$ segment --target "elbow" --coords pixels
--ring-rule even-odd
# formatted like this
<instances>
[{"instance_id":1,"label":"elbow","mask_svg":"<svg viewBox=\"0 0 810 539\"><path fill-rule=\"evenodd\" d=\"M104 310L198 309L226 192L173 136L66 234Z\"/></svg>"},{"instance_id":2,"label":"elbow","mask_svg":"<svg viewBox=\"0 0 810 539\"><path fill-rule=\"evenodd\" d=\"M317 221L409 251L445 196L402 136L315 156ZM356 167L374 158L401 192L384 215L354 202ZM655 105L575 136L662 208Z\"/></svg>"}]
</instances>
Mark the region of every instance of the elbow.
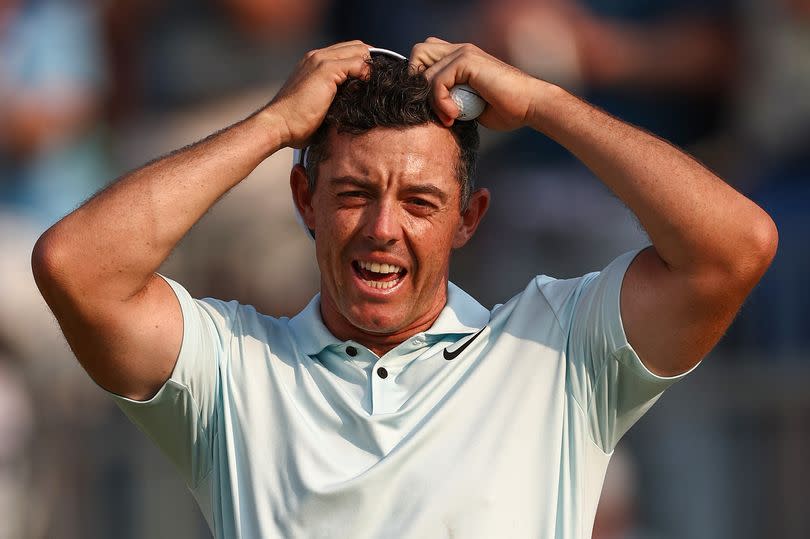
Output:
<instances>
[{"instance_id":1,"label":"elbow","mask_svg":"<svg viewBox=\"0 0 810 539\"><path fill-rule=\"evenodd\" d=\"M754 219L747 219L742 229L732 236L728 236L723 247L715 250L711 262L692 274L694 290L702 297L715 301L719 297L741 303L744 299L763 277L776 255L779 240L777 227L769 215L762 210Z\"/></svg>"},{"instance_id":2,"label":"elbow","mask_svg":"<svg viewBox=\"0 0 810 539\"><path fill-rule=\"evenodd\" d=\"M54 247L52 242L49 237L49 231L47 231L39 237L33 248L31 256L31 266L34 278L37 283L41 287L41 283L45 282L54 269Z\"/></svg>"},{"instance_id":3,"label":"elbow","mask_svg":"<svg viewBox=\"0 0 810 539\"><path fill-rule=\"evenodd\" d=\"M734 253L731 260L722 265L726 268L719 273L717 283L720 288L728 290L737 290L745 298L765 274L776 255L779 240L777 227L771 217L763 211L756 219L749 220L745 226L745 232L734 247Z\"/></svg>"},{"instance_id":4,"label":"elbow","mask_svg":"<svg viewBox=\"0 0 810 539\"><path fill-rule=\"evenodd\" d=\"M749 247L750 259L750 277L754 279L754 284L760 280L771 264L776 255L779 241L779 235L777 227L774 221L768 214L763 211L761 217L750 228L751 232L750 249Z\"/></svg>"},{"instance_id":5,"label":"elbow","mask_svg":"<svg viewBox=\"0 0 810 539\"><path fill-rule=\"evenodd\" d=\"M48 301L59 288L63 282L66 273L65 262L67 258L64 245L59 239L58 234L53 227L40 236L34 246L31 257L31 266L34 279L44 298Z\"/></svg>"}]
</instances>

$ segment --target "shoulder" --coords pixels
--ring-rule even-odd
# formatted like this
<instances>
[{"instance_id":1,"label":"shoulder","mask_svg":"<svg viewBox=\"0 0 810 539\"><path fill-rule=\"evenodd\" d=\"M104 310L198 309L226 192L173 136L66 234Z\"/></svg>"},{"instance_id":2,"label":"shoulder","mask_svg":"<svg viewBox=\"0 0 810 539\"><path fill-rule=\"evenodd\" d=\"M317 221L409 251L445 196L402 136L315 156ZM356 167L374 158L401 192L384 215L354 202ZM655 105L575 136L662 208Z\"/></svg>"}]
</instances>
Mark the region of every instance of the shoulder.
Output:
<instances>
[{"instance_id":1,"label":"shoulder","mask_svg":"<svg viewBox=\"0 0 810 539\"><path fill-rule=\"evenodd\" d=\"M535 323L545 319L555 321L563 330L568 326L567 321L571 315L583 290L588 283L598 276L598 271L574 278L560 279L545 275L539 275L533 278L522 291L502 305L497 305L492 312L493 316L507 316L513 320L523 320Z\"/></svg>"},{"instance_id":2,"label":"shoulder","mask_svg":"<svg viewBox=\"0 0 810 539\"><path fill-rule=\"evenodd\" d=\"M253 305L243 304L235 300L224 300L208 297L196 299L180 284L173 280L161 275L172 288L181 306L186 333L196 330L203 330L209 333L217 335L223 344L235 337L241 339L247 336L253 336L263 341L267 341L274 336L279 337L288 330L285 317L280 319L260 313Z\"/></svg>"},{"instance_id":3,"label":"shoulder","mask_svg":"<svg viewBox=\"0 0 810 539\"><path fill-rule=\"evenodd\" d=\"M562 329L566 331L570 328L571 323L578 310L588 307L593 308L598 304L615 302L617 306L623 277L628 267L639 251L635 250L620 255L600 271L593 271L573 278L557 278L543 274L534 277L522 291L503 305L496 306L493 310L493 316L499 311L511 314L521 314L527 317L536 317L543 313L553 314Z\"/></svg>"},{"instance_id":4,"label":"shoulder","mask_svg":"<svg viewBox=\"0 0 810 539\"><path fill-rule=\"evenodd\" d=\"M530 280L522 290L503 304L496 305L491 312L492 322L496 325L503 325L505 332L512 332L534 334L541 328L555 333L566 332L570 324L567 321L586 282L598 275L595 273L575 278L559 279L545 275L539 275Z\"/></svg>"}]
</instances>

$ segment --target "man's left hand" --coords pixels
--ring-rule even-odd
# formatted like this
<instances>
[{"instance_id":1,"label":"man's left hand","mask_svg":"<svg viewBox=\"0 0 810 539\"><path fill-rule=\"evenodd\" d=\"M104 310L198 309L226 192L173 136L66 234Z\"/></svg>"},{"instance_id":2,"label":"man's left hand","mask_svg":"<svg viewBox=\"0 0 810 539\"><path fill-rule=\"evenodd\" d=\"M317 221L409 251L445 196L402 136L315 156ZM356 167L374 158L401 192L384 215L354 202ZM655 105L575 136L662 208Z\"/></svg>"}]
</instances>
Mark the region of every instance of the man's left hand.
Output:
<instances>
[{"instance_id":1,"label":"man's left hand","mask_svg":"<svg viewBox=\"0 0 810 539\"><path fill-rule=\"evenodd\" d=\"M459 110L450 95L450 88L460 84L467 84L477 91L488 104L478 121L486 127L498 130L512 130L528 125L533 117L537 98L543 85L547 84L524 73L518 69L499 60L471 44L452 44L437 38L432 37L413 47L410 58L414 70L425 69L424 73L432 87L432 105L442 122L449 127L459 115Z\"/></svg>"}]
</instances>

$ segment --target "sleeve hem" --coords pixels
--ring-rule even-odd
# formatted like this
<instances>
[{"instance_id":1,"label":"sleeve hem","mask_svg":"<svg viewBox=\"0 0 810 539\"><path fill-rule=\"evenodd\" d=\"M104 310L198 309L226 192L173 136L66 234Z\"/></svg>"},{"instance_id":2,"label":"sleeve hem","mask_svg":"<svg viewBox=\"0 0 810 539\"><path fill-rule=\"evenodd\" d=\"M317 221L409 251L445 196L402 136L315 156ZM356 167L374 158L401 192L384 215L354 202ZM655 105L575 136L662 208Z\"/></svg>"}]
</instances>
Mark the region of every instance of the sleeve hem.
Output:
<instances>
[{"instance_id":1,"label":"sleeve hem","mask_svg":"<svg viewBox=\"0 0 810 539\"><path fill-rule=\"evenodd\" d=\"M669 385L680 380L693 372L703 361L700 361L690 368L681 373L669 376L663 376L653 373L644 363L629 343L626 346L619 349L613 354L619 361L631 369L644 379L653 382ZM629 353L621 353L625 351Z\"/></svg>"},{"instance_id":2,"label":"sleeve hem","mask_svg":"<svg viewBox=\"0 0 810 539\"><path fill-rule=\"evenodd\" d=\"M173 386L182 391L189 391L188 387L170 378L163 384L155 395L148 399L144 400L138 400L127 397L102 388L105 392L116 400L129 406L144 407L152 405L159 404L162 396L168 389L168 387Z\"/></svg>"},{"instance_id":3,"label":"sleeve hem","mask_svg":"<svg viewBox=\"0 0 810 539\"><path fill-rule=\"evenodd\" d=\"M621 292L623 285L624 278L629 267L638 255L644 249L639 249L625 253L616 259L603 271L608 273L610 292L609 296L610 300L610 310L614 312L608 313L608 320L615 320L616 322L610 324L611 348L611 355L615 354L620 350L630 346L624 327L621 311Z\"/></svg>"},{"instance_id":4,"label":"sleeve hem","mask_svg":"<svg viewBox=\"0 0 810 539\"><path fill-rule=\"evenodd\" d=\"M700 363L681 373L670 376L661 376L654 373L650 370L630 344L625 331L621 310L621 292L625 276L628 268L644 248L626 253L615 260L611 265L614 271L610 277L613 281L610 286L615 289L611 292L612 299L611 304L616 311L610 319L616 320L617 324L611 326L611 338L614 348L611 355L637 373L645 380L666 385L670 385L691 373Z\"/></svg>"}]
</instances>

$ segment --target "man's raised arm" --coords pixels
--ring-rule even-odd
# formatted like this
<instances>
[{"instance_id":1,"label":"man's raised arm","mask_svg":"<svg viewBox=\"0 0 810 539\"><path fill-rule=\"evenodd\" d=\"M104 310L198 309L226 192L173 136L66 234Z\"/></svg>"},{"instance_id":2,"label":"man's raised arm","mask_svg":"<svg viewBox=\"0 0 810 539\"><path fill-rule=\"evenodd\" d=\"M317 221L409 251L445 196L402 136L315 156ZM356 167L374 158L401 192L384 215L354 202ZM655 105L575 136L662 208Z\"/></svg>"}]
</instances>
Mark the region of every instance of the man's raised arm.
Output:
<instances>
[{"instance_id":1,"label":"man's raised arm","mask_svg":"<svg viewBox=\"0 0 810 539\"><path fill-rule=\"evenodd\" d=\"M554 139L574 154L633 211L649 235L653 245L639 254L627 270L621 290L621 314L628 340L648 368L658 375L671 376L685 372L699 362L715 345L729 326L746 297L765 272L776 252L777 234L775 225L766 212L688 155L663 140L625 123L550 85L540 90L543 97L529 125Z\"/></svg>"},{"instance_id":2,"label":"man's raised arm","mask_svg":"<svg viewBox=\"0 0 810 539\"><path fill-rule=\"evenodd\" d=\"M364 76L369 47L356 40L308 53L274 100L264 110L193 145L155 161L122 177L45 232L34 247L32 262L35 279L79 361L96 382L107 390L139 401L152 397L171 375L181 345L183 325L179 304L168 284L154 273L189 229L226 192L246 177L261 161L284 146L301 147L320 125L339 85L349 76Z\"/></svg>"},{"instance_id":3,"label":"man's raised arm","mask_svg":"<svg viewBox=\"0 0 810 539\"><path fill-rule=\"evenodd\" d=\"M654 244L635 259L625 275L621 293L622 322L629 341L647 367L657 375L679 375L697 363L717 343L752 288L765 272L776 252L777 232L772 219L758 206L739 193L692 158L661 139L614 118L553 85L531 77L470 45L456 45L434 38L414 47L411 58L416 68L423 67L432 85L434 110L449 125L459 113L448 92L455 84L468 83L489 103L479 120L487 127L502 130L531 126L566 147L597 175L636 214Z\"/></svg>"}]
</instances>

